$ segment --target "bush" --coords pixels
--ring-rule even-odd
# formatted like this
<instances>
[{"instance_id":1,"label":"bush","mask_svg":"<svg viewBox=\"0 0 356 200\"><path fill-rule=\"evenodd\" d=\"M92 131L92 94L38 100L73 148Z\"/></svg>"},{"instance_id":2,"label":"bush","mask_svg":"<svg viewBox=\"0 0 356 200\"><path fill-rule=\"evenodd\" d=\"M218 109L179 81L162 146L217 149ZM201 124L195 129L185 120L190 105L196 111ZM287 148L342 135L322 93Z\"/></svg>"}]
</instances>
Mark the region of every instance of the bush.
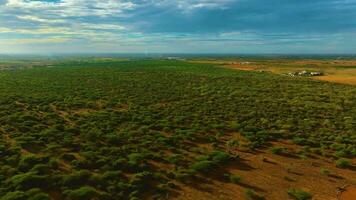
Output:
<instances>
[{"instance_id":1,"label":"bush","mask_svg":"<svg viewBox=\"0 0 356 200\"><path fill-rule=\"evenodd\" d=\"M29 173L25 173L16 175L11 178L10 181L15 188L20 189L26 189L36 187L46 187L48 183L48 177L46 176L42 176L34 174L36 173L30 172Z\"/></svg>"},{"instance_id":2,"label":"bush","mask_svg":"<svg viewBox=\"0 0 356 200\"><path fill-rule=\"evenodd\" d=\"M26 196L24 192L20 191L16 191L14 192L10 192L5 194L5 196L1 197L1 200L26 200Z\"/></svg>"},{"instance_id":3,"label":"bush","mask_svg":"<svg viewBox=\"0 0 356 200\"><path fill-rule=\"evenodd\" d=\"M265 198L265 197L258 194L253 190L251 189L247 189L245 192L245 196L246 194L247 199L252 200L264 200Z\"/></svg>"},{"instance_id":4,"label":"bush","mask_svg":"<svg viewBox=\"0 0 356 200\"><path fill-rule=\"evenodd\" d=\"M239 146L239 141L234 139L230 140L226 142L227 147L231 148L235 148Z\"/></svg>"},{"instance_id":5,"label":"bush","mask_svg":"<svg viewBox=\"0 0 356 200\"><path fill-rule=\"evenodd\" d=\"M169 163L177 165L178 164L183 160L182 156L177 154L174 154L170 156L167 158L167 160Z\"/></svg>"},{"instance_id":6,"label":"bush","mask_svg":"<svg viewBox=\"0 0 356 200\"><path fill-rule=\"evenodd\" d=\"M87 200L92 199L96 197L97 197L98 193L95 188L89 186L85 186L75 190L68 190L64 191L64 193L69 199L74 200Z\"/></svg>"},{"instance_id":7,"label":"bush","mask_svg":"<svg viewBox=\"0 0 356 200\"><path fill-rule=\"evenodd\" d=\"M120 140L122 140L120 136L118 134L112 133L113 134L109 134L105 136L107 141L107 142L113 145L117 145L121 143L122 141Z\"/></svg>"},{"instance_id":8,"label":"bush","mask_svg":"<svg viewBox=\"0 0 356 200\"><path fill-rule=\"evenodd\" d=\"M346 157L348 154L348 152L344 150L340 150L335 152L334 151L333 156L335 156L337 158Z\"/></svg>"},{"instance_id":9,"label":"bush","mask_svg":"<svg viewBox=\"0 0 356 200\"><path fill-rule=\"evenodd\" d=\"M180 170L175 171L173 174L175 178L181 181L185 181L191 177L193 176L196 171L192 170L178 169Z\"/></svg>"},{"instance_id":10,"label":"bush","mask_svg":"<svg viewBox=\"0 0 356 200\"><path fill-rule=\"evenodd\" d=\"M208 172L214 168L215 166L215 162L206 160L202 160L204 161L199 161L195 163L191 166L191 169L195 171L196 172Z\"/></svg>"},{"instance_id":11,"label":"bush","mask_svg":"<svg viewBox=\"0 0 356 200\"><path fill-rule=\"evenodd\" d=\"M237 175L232 175L232 173L229 177L230 182L233 183L237 184L241 182L242 179L241 176Z\"/></svg>"},{"instance_id":12,"label":"bush","mask_svg":"<svg viewBox=\"0 0 356 200\"><path fill-rule=\"evenodd\" d=\"M153 178L151 173L147 171L144 171L133 175L130 180L130 184L136 188L137 189L141 189L145 188L152 179Z\"/></svg>"},{"instance_id":13,"label":"bush","mask_svg":"<svg viewBox=\"0 0 356 200\"><path fill-rule=\"evenodd\" d=\"M80 184L82 184L88 181L91 176L91 175L90 171L86 170L82 170L78 171L74 171L72 174L68 175L64 175L62 178L62 184L66 186L76 186Z\"/></svg>"},{"instance_id":14,"label":"bush","mask_svg":"<svg viewBox=\"0 0 356 200\"><path fill-rule=\"evenodd\" d=\"M37 164L46 164L49 160L49 158L44 157L40 157L32 155L29 155L22 157L19 163L18 168L23 171L26 171L30 169Z\"/></svg>"},{"instance_id":15,"label":"bush","mask_svg":"<svg viewBox=\"0 0 356 200\"><path fill-rule=\"evenodd\" d=\"M320 170L320 174L327 176L330 175L330 171L328 169L322 168Z\"/></svg>"},{"instance_id":16,"label":"bush","mask_svg":"<svg viewBox=\"0 0 356 200\"><path fill-rule=\"evenodd\" d=\"M335 163L338 168L347 168L351 166L350 162L348 160L344 159L340 159L335 162L337 163Z\"/></svg>"},{"instance_id":17,"label":"bush","mask_svg":"<svg viewBox=\"0 0 356 200\"><path fill-rule=\"evenodd\" d=\"M230 155L224 152L218 151L213 151L213 152L209 154L209 160L211 160L217 164L220 163L228 161L231 157Z\"/></svg>"},{"instance_id":18,"label":"bush","mask_svg":"<svg viewBox=\"0 0 356 200\"><path fill-rule=\"evenodd\" d=\"M145 156L144 154L138 153L132 153L128 155L128 161L129 159L128 163L133 166L136 166L144 160Z\"/></svg>"},{"instance_id":19,"label":"bush","mask_svg":"<svg viewBox=\"0 0 356 200\"><path fill-rule=\"evenodd\" d=\"M234 131L238 131L241 126L238 122L234 121L233 120L230 124L230 129Z\"/></svg>"},{"instance_id":20,"label":"bush","mask_svg":"<svg viewBox=\"0 0 356 200\"><path fill-rule=\"evenodd\" d=\"M310 200L312 197L313 196L309 193L305 191L298 189L289 189L287 192L290 196L296 200Z\"/></svg>"},{"instance_id":21,"label":"bush","mask_svg":"<svg viewBox=\"0 0 356 200\"><path fill-rule=\"evenodd\" d=\"M102 132L98 129L97 128L93 128L90 130L84 134L83 133L84 138L85 138L90 141L93 142L95 142L101 139Z\"/></svg>"},{"instance_id":22,"label":"bush","mask_svg":"<svg viewBox=\"0 0 356 200\"><path fill-rule=\"evenodd\" d=\"M48 194L44 193L39 193L33 196L31 196L27 199L30 200L52 200L52 199Z\"/></svg>"},{"instance_id":23,"label":"bush","mask_svg":"<svg viewBox=\"0 0 356 200\"><path fill-rule=\"evenodd\" d=\"M271 150L272 153L275 154L279 154L283 153L285 149L282 147L272 147Z\"/></svg>"}]
</instances>

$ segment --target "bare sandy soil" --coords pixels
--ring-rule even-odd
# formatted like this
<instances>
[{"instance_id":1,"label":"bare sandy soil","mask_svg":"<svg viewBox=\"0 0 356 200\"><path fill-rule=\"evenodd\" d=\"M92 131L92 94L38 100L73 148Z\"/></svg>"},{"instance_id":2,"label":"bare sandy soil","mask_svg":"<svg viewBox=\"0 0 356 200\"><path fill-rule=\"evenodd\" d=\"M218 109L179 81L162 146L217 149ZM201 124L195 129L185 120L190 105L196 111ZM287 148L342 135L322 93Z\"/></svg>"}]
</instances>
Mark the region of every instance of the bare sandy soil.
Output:
<instances>
[{"instance_id":1,"label":"bare sandy soil","mask_svg":"<svg viewBox=\"0 0 356 200\"><path fill-rule=\"evenodd\" d=\"M356 198L356 186L350 186L344 189L346 190L341 193L340 194L339 199L342 200L355 200Z\"/></svg>"},{"instance_id":2,"label":"bare sandy soil","mask_svg":"<svg viewBox=\"0 0 356 200\"><path fill-rule=\"evenodd\" d=\"M312 77L313 79L332 82L344 84L356 85L356 61L352 60L337 60L333 61L331 60L327 61L315 60L296 60L298 61L290 60L270 60L254 62L254 61L249 62L237 60L236 61L214 60L198 60L192 62L205 63L209 63L219 65L228 68L247 71L261 71L274 73L279 74L287 73L291 72L307 70L312 71L321 71L325 73L325 76Z\"/></svg>"},{"instance_id":3,"label":"bare sandy soil","mask_svg":"<svg viewBox=\"0 0 356 200\"><path fill-rule=\"evenodd\" d=\"M216 171L213 171L207 175L199 177L186 184L180 183L176 183L178 186L176 192L170 199L181 200L203 200L207 199L212 200L225 200L248 199L246 196L246 190L251 189L268 200L287 200L292 199L287 192L290 189L300 189L308 192L313 195L313 200L355 200L355 195L356 177L356 159L351 160L353 167L346 169L337 168L332 160L314 154L307 158L301 158L297 156L297 152L302 148L287 141L284 142L277 142L272 145L286 148L285 153L277 155L271 153L269 149L262 150L257 152L248 152L237 149L230 149L230 153L240 155L240 159L229 164ZM241 176L241 183L232 183L222 177L226 173ZM321 169L327 170L331 173L327 174L321 173ZM206 150L210 151L213 147L205 146ZM230 137L239 137L237 134ZM342 188L347 188L343 193Z\"/></svg>"}]
</instances>

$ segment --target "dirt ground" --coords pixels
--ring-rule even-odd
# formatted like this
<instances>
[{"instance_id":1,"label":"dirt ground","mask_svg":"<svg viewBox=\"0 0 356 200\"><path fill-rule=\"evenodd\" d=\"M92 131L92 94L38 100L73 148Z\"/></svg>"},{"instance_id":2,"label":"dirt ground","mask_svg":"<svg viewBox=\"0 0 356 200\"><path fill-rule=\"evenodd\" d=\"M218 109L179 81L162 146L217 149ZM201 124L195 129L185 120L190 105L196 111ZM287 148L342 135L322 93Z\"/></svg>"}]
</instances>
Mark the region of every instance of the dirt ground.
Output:
<instances>
[{"instance_id":1,"label":"dirt ground","mask_svg":"<svg viewBox=\"0 0 356 200\"><path fill-rule=\"evenodd\" d=\"M311 70L317 71L321 71L325 73L325 75L321 76L312 77L313 79L332 82L344 84L356 85L356 68L350 69L337 69L330 67L320 68L320 67L313 69L309 68L305 68L296 66L295 68L291 69L290 67L286 68L280 67L269 67L257 66L237 65L227 65L226 67L234 69L242 70L247 71L262 71L274 73L279 74L287 73L296 71Z\"/></svg>"},{"instance_id":2,"label":"dirt ground","mask_svg":"<svg viewBox=\"0 0 356 200\"><path fill-rule=\"evenodd\" d=\"M250 62L238 60L228 60L230 61L222 60L196 60L191 62L204 63L209 63L219 65L228 68L247 71L258 71L269 72L278 74L282 74L291 72L307 70L312 71L319 71L324 72L325 75L323 76L312 77L313 79L332 82L344 84L356 85L356 61L352 60L329 60L325 61L319 60L275 60L257 61L259 62L252 61Z\"/></svg>"},{"instance_id":3,"label":"dirt ground","mask_svg":"<svg viewBox=\"0 0 356 200\"><path fill-rule=\"evenodd\" d=\"M350 186L344 189L346 190L340 194L339 199L342 200L352 200L356 199L356 186Z\"/></svg>"},{"instance_id":4,"label":"dirt ground","mask_svg":"<svg viewBox=\"0 0 356 200\"><path fill-rule=\"evenodd\" d=\"M320 80L326 81L339 83L346 84L356 85L356 70L351 71L350 69L350 74L338 74L332 75L332 74L324 76L316 77L315 78L315 79Z\"/></svg>"},{"instance_id":5,"label":"dirt ground","mask_svg":"<svg viewBox=\"0 0 356 200\"><path fill-rule=\"evenodd\" d=\"M240 155L240 159L229 164L222 169L216 171L212 171L208 176L202 176L188 184L178 183L177 195L173 195L170 199L179 200L239 200L247 199L246 194L246 189L252 189L258 194L265 197L266 200L293 200L286 192L290 189L300 189L308 192L313 195L313 200L355 200L356 172L356 159L352 159L353 167L349 169L343 169L337 168L332 160L314 155L304 159L296 156L296 152L301 148L289 142L279 142L275 145L289 149L281 155L272 154L268 149L253 153L238 151L234 152ZM223 173L230 173L241 177L241 182L236 184L221 178ZM327 175L321 173L321 169L327 169L330 173Z\"/></svg>"}]
</instances>

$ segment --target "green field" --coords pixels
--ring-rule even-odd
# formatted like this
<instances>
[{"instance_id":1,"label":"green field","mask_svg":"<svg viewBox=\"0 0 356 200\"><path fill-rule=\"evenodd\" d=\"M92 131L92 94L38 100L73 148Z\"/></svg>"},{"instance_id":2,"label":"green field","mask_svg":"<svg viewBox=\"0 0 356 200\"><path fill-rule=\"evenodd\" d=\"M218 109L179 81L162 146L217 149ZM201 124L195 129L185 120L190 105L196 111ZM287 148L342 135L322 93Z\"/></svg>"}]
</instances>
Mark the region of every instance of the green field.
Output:
<instances>
[{"instance_id":1,"label":"green field","mask_svg":"<svg viewBox=\"0 0 356 200\"><path fill-rule=\"evenodd\" d=\"M296 78L266 73L233 70L216 67L212 64L189 63L181 61L153 60L110 60L90 59L78 61L74 59L51 62L51 67L35 67L31 69L9 70L0 71L0 200L33 200L60 199L81 200L96 199L101 200L166 198L171 195L177 184L191 181L198 177L207 177L210 171L220 170L231 162L243 162L231 148L251 152L256 152L261 149L270 148L272 142L291 141L303 148L293 155L305 159L314 154L333 160L338 165L345 160L346 165L338 166L347 168L356 155L356 86L337 84L302 78ZM241 141L231 138L235 134L241 135ZM277 154L280 150L276 146L272 151ZM204 149L205 145L211 145L211 150ZM221 178L227 176L221 173ZM239 178L229 178L235 181Z\"/></svg>"}]
</instances>

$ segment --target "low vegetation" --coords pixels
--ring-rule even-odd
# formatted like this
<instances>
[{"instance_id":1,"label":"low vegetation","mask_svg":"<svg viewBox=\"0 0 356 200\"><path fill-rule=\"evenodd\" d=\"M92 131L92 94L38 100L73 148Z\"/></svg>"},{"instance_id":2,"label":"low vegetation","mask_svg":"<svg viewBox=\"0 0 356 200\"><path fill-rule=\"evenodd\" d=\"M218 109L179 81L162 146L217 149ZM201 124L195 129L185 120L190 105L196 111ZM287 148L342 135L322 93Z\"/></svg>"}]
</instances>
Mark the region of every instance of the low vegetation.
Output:
<instances>
[{"instance_id":1,"label":"low vegetation","mask_svg":"<svg viewBox=\"0 0 356 200\"><path fill-rule=\"evenodd\" d=\"M296 200L308 200L312 199L312 195L309 193L305 191L298 189L290 189L289 191L288 189L288 194L293 198Z\"/></svg>"},{"instance_id":2,"label":"low vegetation","mask_svg":"<svg viewBox=\"0 0 356 200\"><path fill-rule=\"evenodd\" d=\"M248 200L265 200L265 197L256 193L255 191L251 189L247 189L245 192L246 196Z\"/></svg>"},{"instance_id":3,"label":"low vegetation","mask_svg":"<svg viewBox=\"0 0 356 200\"><path fill-rule=\"evenodd\" d=\"M240 149L252 152L259 149L270 148L272 142L284 140L292 141L297 145L305 148L301 154L307 155L315 151L326 157L335 159L338 167L346 168L352 165L344 159L355 159L356 145L356 87L333 84L306 79L299 79L276 75L218 68L210 65L177 61L153 60L142 60L120 61L87 59L89 60L65 60L53 63L51 68L42 67L12 71L0 71L0 200L16 200L29 199L33 200L62 199L75 200L98 199L102 200L160 198L166 197L174 189L175 185L218 174L224 179L224 167L232 163L236 165L243 162L235 152ZM292 190L287 192L296 199L308 199L309 194L298 190ZM252 190L248 190L245 195L250 199L265 199ZM237 175L228 175L228 182L241 183L241 177ZM284 149L280 147L272 147L271 152L278 154L283 153ZM244 139L227 138L237 134Z\"/></svg>"}]
</instances>

